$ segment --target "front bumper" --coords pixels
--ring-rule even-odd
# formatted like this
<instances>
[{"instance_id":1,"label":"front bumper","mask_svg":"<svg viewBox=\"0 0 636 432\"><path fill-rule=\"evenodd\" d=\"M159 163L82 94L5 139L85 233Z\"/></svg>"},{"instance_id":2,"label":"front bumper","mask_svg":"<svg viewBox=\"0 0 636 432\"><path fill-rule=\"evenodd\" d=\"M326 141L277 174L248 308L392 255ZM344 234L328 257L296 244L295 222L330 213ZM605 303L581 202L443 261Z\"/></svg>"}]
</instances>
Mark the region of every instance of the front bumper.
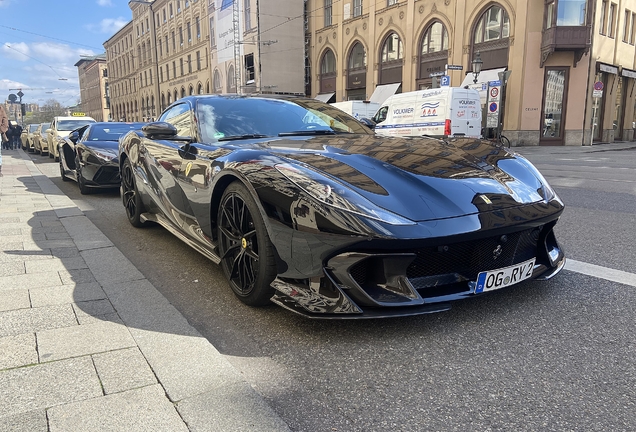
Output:
<instances>
[{"instance_id":1,"label":"front bumper","mask_svg":"<svg viewBox=\"0 0 636 432\"><path fill-rule=\"evenodd\" d=\"M272 302L309 318L340 319L373 318L416 315L449 310L451 301L478 295L475 291L477 275L483 271L489 271L520 263L532 258L537 258L530 279L548 280L564 269L565 255L558 243L553 232L556 220L543 225L503 234L485 236L480 238L447 242L442 237L438 244L421 246L418 241L412 241L413 248L394 250L372 250L341 253L329 259L323 269L324 276L301 281L278 278L271 285L277 290ZM494 256L492 252L503 245L501 254Z\"/></svg>"}]
</instances>

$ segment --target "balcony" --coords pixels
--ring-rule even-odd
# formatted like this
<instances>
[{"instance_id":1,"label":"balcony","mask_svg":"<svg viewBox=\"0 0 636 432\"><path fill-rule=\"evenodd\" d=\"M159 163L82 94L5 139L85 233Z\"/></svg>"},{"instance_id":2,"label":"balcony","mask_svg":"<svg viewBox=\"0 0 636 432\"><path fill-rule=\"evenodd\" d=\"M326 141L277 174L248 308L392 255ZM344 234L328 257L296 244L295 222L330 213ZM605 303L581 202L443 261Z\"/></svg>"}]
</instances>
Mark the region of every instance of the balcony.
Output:
<instances>
[{"instance_id":1,"label":"balcony","mask_svg":"<svg viewBox=\"0 0 636 432\"><path fill-rule=\"evenodd\" d=\"M585 53L589 51L591 44L591 5L585 0L545 0L544 28L542 32L541 53L541 68L551 53L557 51L571 51L575 52L574 68Z\"/></svg>"}]
</instances>

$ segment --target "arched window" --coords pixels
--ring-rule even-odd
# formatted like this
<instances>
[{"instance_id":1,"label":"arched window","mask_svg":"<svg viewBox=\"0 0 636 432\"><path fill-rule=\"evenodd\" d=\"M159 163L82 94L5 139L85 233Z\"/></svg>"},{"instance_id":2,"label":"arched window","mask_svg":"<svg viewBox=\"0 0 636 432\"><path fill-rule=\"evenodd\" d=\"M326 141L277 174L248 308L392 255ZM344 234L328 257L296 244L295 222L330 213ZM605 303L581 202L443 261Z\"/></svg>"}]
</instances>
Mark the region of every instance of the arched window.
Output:
<instances>
[{"instance_id":1,"label":"arched window","mask_svg":"<svg viewBox=\"0 0 636 432\"><path fill-rule=\"evenodd\" d=\"M320 64L320 93L328 93L336 91L336 59L334 54L332 50L328 49L323 55Z\"/></svg>"},{"instance_id":2,"label":"arched window","mask_svg":"<svg viewBox=\"0 0 636 432\"><path fill-rule=\"evenodd\" d=\"M206 82L206 94L210 94L210 82L208 79Z\"/></svg>"},{"instance_id":3,"label":"arched window","mask_svg":"<svg viewBox=\"0 0 636 432\"><path fill-rule=\"evenodd\" d=\"M445 27L441 22L437 21L430 25L423 35L422 39L420 52L422 56L445 50L448 50L448 34Z\"/></svg>"},{"instance_id":4,"label":"arched window","mask_svg":"<svg viewBox=\"0 0 636 432\"><path fill-rule=\"evenodd\" d=\"M183 86L181 89L181 96L182 98L186 96L186 90Z\"/></svg>"},{"instance_id":5,"label":"arched window","mask_svg":"<svg viewBox=\"0 0 636 432\"><path fill-rule=\"evenodd\" d=\"M367 63L365 47L360 42L356 42L352 47L348 58L347 79L347 100L366 100L366 70Z\"/></svg>"},{"instance_id":6,"label":"arched window","mask_svg":"<svg viewBox=\"0 0 636 432\"><path fill-rule=\"evenodd\" d=\"M497 68L507 67L508 63L509 38L510 34L510 22L509 17L505 9L498 5L492 5L481 14L475 23L472 36L472 47L469 65L475 56L475 52L479 51L483 62L482 66L482 70Z\"/></svg>"},{"instance_id":7,"label":"arched window","mask_svg":"<svg viewBox=\"0 0 636 432\"><path fill-rule=\"evenodd\" d=\"M385 40L382 50L381 59L382 63L387 63L400 60L403 58L403 48L402 41L396 33L391 33Z\"/></svg>"},{"instance_id":8,"label":"arched window","mask_svg":"<svg viewBox=\"0 0 636 432\"><path fill-rule=\"evenodd\" d=\"M439 21L434 21L426 27L421 36L420 41L418 55L418 63L419 67L418 78L416 83L418 89L426 89L432 87L432 81L431 74L439 73L445 71L445 66L448 62L448 55L449 39L446 27Z\"/></svg>"},{"instance_id":9,"label":"arched window","mask_svg":"<svg viewBox=\"0 0 636 432\"><path fill-rule=\"evenodd\" d=\"M174 100L177 101L179 99L177 89L174 89Z\"/></svg>"},{"instance_id":10,"label":"arched window","mask_svg":"<svg viewBox=\"0 0 636 432\"><path fill-rule=\"evenodd\" d=\"M220 73L217 68L214 72L213 84L214 88L214 93L221 93L222 91L221 77Z\"/></svg>"},{"instance_id":11,"label":"arched window","mask_svg":"<svg viewBox=\"0 0 636 432\"><path fill-rule=\"evenodd\" d=\"M168 92L167 97L167 103L169 106L172 102L172 96L170 92Z\"/></svg>"},{"instance_id":12,"label":"arched window","mask_svg":"<svg viewBox=\"0 0 636 432\"><path fill-rule=\"evenodd\" d=\"M197 87L197 94L202 94L203 90L203 86L200 82Z\"/></svg>"},{"instance_id":13,"label":"arched window","mask_svg":"<svg viewBox=\"0 0 636 432\"><path fill-rule=\"evenodd\" d=\"M379 75L379 84L401 83L402 79L403 57L403 45L401 39L395 32L391 32L384 40L382 47L380 59L381 61Z\"/></svg>"},{"instance_id":14,"label":"arched window","mask_svg":"<svg viewBox=\"0 0 636 432\"><path fill-rule=\"evenodd\" d=\"M194 93L194 87L191 85L190 84L188 94L191 95L195 94Z\"/></svg>"}]
</instances>

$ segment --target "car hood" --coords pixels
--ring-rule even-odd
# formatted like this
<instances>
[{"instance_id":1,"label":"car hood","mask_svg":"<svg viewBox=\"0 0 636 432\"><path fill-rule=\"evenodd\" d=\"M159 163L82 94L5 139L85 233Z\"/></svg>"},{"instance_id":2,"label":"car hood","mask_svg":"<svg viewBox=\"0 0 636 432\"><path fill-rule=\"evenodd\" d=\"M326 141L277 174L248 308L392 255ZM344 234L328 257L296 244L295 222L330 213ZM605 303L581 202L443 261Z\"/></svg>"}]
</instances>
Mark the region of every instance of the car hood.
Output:
<instances>
[{"instance_id":1,"label":"car hood","mask_svg":"<svg viewBox=\"0 0 636 432\"><path fill-rule=\"evenodd\" d=\"M118 146L118 142L114 141L84 141L83 144L89 149L94 152L100 153L108 156L114 159L118 158L118 152L119 148Z\"/></svg>"},{"instance_id":2,"label":"car hood","mask_svg":"<svg viewBox=\"0 0 636 432\"><path fill-rule=\"evenodd\" d=\"M492 211L521 206L546 200L547 190L551 190L537 170L524 158L506 149L486 141L471 139L460 139L445 141L423 138L395 138L357 135L275 140L260 144L279 157L337 180L345 186L360 194L377 205L414 221L420 221L456 217L486 211Z\"/></svg>"}]
</instances>

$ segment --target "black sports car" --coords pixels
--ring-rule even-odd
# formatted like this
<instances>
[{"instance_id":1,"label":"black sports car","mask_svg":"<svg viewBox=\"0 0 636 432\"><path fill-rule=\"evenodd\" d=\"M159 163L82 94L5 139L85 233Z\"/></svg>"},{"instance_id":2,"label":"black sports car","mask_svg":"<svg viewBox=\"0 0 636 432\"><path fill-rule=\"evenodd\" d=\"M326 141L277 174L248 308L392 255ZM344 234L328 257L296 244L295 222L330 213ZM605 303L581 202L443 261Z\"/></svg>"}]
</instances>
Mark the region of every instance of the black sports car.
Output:
<instances>
[{"instance_id":1,"label":"black sports car","mask_svg":"<svg viewBox=\"0 0 636 432\"><path fill-rule=\"evenodd\" d=\"M95 188L115 188L120 186L120 180L118 154L118 141L121 136L132 130L139 129L146 123L98 122L86 125L74 130L62 141L58 145L60 173L63 180L67 182L69 178L77 180L81 194L88 194Z\"/></svg>"},{"instance_id":2,"label":"black sports car","mask_svg":"<svg viewBox=\"0 0 636 432\"><path fill-rule=\"evenodd\" d=\"M343 112L313 99L277 96L232 96L188 96L166 108L159 120L121 138L119 152L122 177L121 193L128 219L136 227L153 220L221 266L235 294L248 305L263 305L272 302L309 317L348 318L412 315L449 309L449 301L512 285L527 279L552 277L562 269L566 260L552 230L565 206L535 167L529 161L505 148L477 139L382 138Z\"/></svg>"}]
</instances>

